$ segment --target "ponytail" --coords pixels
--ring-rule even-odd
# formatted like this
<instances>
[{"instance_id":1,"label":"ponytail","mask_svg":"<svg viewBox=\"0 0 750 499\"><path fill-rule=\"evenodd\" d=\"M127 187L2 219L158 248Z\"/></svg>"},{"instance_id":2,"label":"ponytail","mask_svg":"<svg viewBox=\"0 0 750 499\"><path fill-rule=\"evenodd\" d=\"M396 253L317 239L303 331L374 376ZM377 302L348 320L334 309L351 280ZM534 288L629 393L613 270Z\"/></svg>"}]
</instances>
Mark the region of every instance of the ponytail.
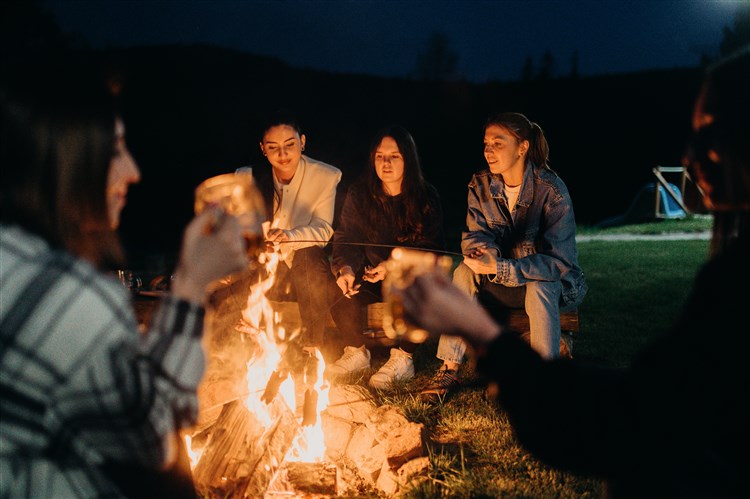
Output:
<instances>
[{"instance_id":1,"label":"ponytail","mask_svg":"<svg viewBox=\"0 0 750 499\"><path fill-rule=\"evenodd\" d=\"M549 165L549 146L543 131L540 126L536 123L529 121L527 117L520 113L506 112L491 116L485 123L485 130L492 125L500 126L510 131L520 143L525 140L529 142L528 156L528 160L540 168L551 169Z\"/></svg>"}]
</instances>

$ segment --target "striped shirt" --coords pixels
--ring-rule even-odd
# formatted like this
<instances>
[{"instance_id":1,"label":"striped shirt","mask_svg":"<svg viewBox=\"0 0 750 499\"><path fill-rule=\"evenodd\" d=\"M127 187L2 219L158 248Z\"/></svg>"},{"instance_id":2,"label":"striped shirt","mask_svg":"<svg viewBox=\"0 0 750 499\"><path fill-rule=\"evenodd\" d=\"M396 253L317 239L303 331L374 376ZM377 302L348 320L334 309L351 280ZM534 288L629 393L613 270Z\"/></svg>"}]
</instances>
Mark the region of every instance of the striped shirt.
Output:
<instances>
[{"instance_id":1,"label":"striped shirt","mask_svg":"<svg viewBox=\"0 0 750 499\"><path fill-rule=\"evenodd\" d=\"M128 293L118 281L65 251L52 249L44 240L15 226L0 225L0 497L117 497L121 494L99 469L104 462L126 462L158 470L174 458L176 430L194 424L197 416L196 390L204 371L205 359L201 344L204 313L203 308L169 296L163 300L146 334L140 334Z\"/></svg>"}]
</instances>

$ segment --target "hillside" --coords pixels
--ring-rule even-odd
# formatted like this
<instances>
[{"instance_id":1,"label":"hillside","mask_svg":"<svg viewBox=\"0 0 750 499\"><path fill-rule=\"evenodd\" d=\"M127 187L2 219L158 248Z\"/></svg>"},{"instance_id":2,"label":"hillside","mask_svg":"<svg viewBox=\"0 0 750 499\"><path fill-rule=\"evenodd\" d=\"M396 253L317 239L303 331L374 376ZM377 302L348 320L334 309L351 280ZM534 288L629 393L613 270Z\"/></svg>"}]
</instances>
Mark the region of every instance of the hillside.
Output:
<instances>
[{"instance_id":1,"label":"hillside","mask_svg":"<svg viewBox=\"0 0 750 499\"><path fill-rule=\"evenodd\" d=\"M202 179L246 165L267 167L258 149L259 127L267 113L282 106L296 111L308 137L306 153L343 169L342 192L366 163L370 138L383 124L400 123L409 128L418 144L426 176L441 192L451 246L456 246L465 214L466 185L473 171L483 168L482 125L489 112L499 110L521 111L544 129L550 144L552 165L569 185L579 223L590 224L624 211L642 184L652 179L651 168L658 165L678 165L689 130L692 103L698 90L701 74L698 68L539 82L498 82L482 85L459 82L434 83L330 73L289 67L280 61L209 46L162 46L111 50L100 54L106 64L118 69L124 79L123 106L130 147L143 172L143 183L133 188L123 222L123 235L131 251L174 252L182 227L192 214L192 191Z\"/></svg>"}]
</instances>

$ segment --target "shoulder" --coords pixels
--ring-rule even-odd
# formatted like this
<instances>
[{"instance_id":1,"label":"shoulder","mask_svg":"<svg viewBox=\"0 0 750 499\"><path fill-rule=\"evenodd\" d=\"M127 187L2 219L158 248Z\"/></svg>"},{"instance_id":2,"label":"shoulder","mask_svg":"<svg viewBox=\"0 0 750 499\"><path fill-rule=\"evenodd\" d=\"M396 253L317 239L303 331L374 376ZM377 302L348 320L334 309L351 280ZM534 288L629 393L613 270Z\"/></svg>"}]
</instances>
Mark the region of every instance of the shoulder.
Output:
<instances>
[{"instance_id":1,"label":"shoulder","mask_svg":"<svg viewBox=\"0 0 750 499\"><path fill-rule=\"evenodd\" d=\"M2 246L3 259L15 257L30 260L35 260L42 255L51 251L49 244L43 238L24 229L16 225L0 224L0 246ZM7 268L7 265L2 266ZM7 263L7 260L3 263Z\"/></svg>"},{"instance_id":2,"label":"shoulder","mask_svg":"<svg viewBox=\"0 0 750 499\"><path fill-rule=\"evenodd\" d=\"M492 172L488 169L483 169L473 174L468 184L470 188L474 188L482 184L489 184L491 178Z\"/></svg>"},{"instance_id":3,"label":"shoulder","mask_svg":"<svg viewBox=\"0 0 750 499\"><path fill-rule=\"evenodd\" d=\"M341 170L334 166L324 162L303 155L302 157L305 161L306 167L310 172L317 176L334 178L340 180L342 174Z\"/></svg>"},{"instance_id":4,"label":"shoulder","mask_svg":"<svg viewBox=\"0 0 750 499\"><path fill-rule=\"evenodd\" d=\"M344 204L348 207L347 209L357 212L364 212L368 210L367 206L371 202L372 198L369 192L369 187L362 177L359 177L348 186L346 190Z\"/></svg>"},{"instance_id":5,"label":"shoulder","mask_svg":"<svg viewBox=\"0 0 750 499\"><path fill-rule=\"evenodd\" d=\"M549 187L561 195L568 195L568 190L566 185L560 176L553 170L546 168L542 168L534 166L534 176L537 180L537 182Z\"/></svg>"},{"instance_id":6,"label":"shoulder","mask_svg":"<svg viewBox=\"0 0 750 499\"><path fill-rule=\"evenodd\" d=\"M359 177L350 184L347 189L347 196L354 196L361 197L365 195L368 191L368 186L362 177Z\"/></svg>"},{"instance_id":7,"label":"shoulder","mask_svg":"<svg viewBox=\"0 0 750 499\"><path fill-rule=\"evenodd\" d=\"M101 272L89 263L76 257L65 251L51 248L39 238L19 229L15 230L17 238L11 243L7 240L5 227L2 231L3 266L0 272L3 280L13 281L13 286L2 287L3 314L13 314L19 306L36 319L22 323L16 341L20 344L37 341L37 330L34 326L46 320L51 325L45 332L44 342L53 352L63 348L71 352L84 352L90 345L119 339L125 331L133 331L137 328L127 292L114 277ZM61 368L69 368L63 359L53 361Z\"/></svg>"},{"instance_id":8,"label":"shoulder","mask_svg":"<svg viewBox=\"0 0 750 499\"><path fill-rule=\"evenodd\" d=\"M440 202L440 195L438 189L433 185L428 182L425 182L425 191L427 195L427 198L430 203L439 204Z\"/></svg>"}]
</instances>

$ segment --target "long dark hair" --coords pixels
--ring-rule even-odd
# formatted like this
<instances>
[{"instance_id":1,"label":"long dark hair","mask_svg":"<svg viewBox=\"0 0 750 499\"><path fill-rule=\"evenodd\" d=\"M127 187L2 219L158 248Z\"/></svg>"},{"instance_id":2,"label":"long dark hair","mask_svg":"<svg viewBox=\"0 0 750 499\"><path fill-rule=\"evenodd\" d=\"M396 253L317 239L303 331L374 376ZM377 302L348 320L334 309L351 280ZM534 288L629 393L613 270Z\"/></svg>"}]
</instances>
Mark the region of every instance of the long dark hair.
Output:
<instances>
[{"instance_id":1,"label":"long dark hair","mask_svg":"<svg viewBox=\"0 0 750 499\"><path fill-rule=\"evenodd\" d=\"M108 173L114 150L115 106L113 95L101 74L91 65L81 62L37 62L33 64L18 64L13 75L4 75L0 91L0 163L3 169L3 180L0 184L0 220L5 223L16 224L46 240L51 246L64 248L102 268L122 264L123 255L117 234L111 227L108 215L106 193Z\"/></svg>"},{"instance_id":2,"label":"long dark hair","mask_svg":"<svg viewBox=\"0 0 750 499\"><path fill-rule=\"evenodd\" d=\"M524 115L520 113L510 112L503 112L489 117L485 123L484 130L493 125L501 126L509 131L517 140L522 141L526 140L530 143L527 155L527 160L539 167L550 169L549 162L549 146L543 131L537 123L531 121Z\"/></svg>"},{"instance_id":3,"label":"long dark hair","mask_svg":"<svg viewBox=\"0 0 750 499\"><path fill-rule=\"evenodd\" d=\"M399 125L391 125L378 131L371 143L368 166L364 175L368 195L365 198L365 214L369 219L366 228L371 229L379 227L383 218L397 225L398 231L404 243L415 241L421 236L424 230L423 220L432 208L429 203L426 184L423 174L416 144L411 134L403 127ZM400 195L403 201L403 213L390 213L392 204L388 202L389 195L384 191L382 182L378 176L375 167L375 157L377 148L385 137L390 137L395 141L404 160L404 171Z\"/></svg>"}]
</instances>

